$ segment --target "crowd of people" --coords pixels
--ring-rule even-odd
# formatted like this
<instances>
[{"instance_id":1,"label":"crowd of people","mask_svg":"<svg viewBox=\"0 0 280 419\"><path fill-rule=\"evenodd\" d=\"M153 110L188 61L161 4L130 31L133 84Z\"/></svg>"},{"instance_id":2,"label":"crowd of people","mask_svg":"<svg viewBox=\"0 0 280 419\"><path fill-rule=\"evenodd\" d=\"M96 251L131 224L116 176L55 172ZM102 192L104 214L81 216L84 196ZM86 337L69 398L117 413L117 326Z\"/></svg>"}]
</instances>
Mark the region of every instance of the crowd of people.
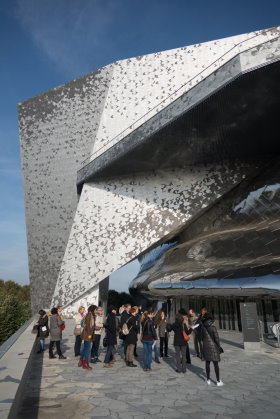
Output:
<instances>
[{"instance_id":1,"label":"crowd of people","mask_svg":"<svg viewBox=\"0 0 280 419\"><path fill-rule=\"evenodd\" d=\"M102 362L99 358L102 332L105 331L102 343L106 350L103 366L110 369L116 361L116 354L118 350L127 367L138 367L134 359L138 357L137 348L139 339L143 346L143 356L142 365L145 372L151 371L154 351L154 362L161 363L160 358L169 358L169 333L174 332L174 341L176 372L186 374L187 364L191 364L189 341L192 334L196 356L205 362L206 382L210 386L210 364L213 363L217 382L217 386L222 386L219 369L220 355L223 351L221 347L217 330L213 318L206 308L202 308L199 315L195 313L193 309L186 310L182 308L177 314L174 322L170 322L164 311L160 310L155 314L152 308L143 312L141 306L133 306L126 304L118 309L111 305L105 318L103 308L91 304L87 310L81 306L74 318L75 322L74 333L75 337L74 352L75 357L79 357L78 366L84 369L92 369L91 364ZM38 353L45 351L45 339L50 335L49 354L50 359L57 358L53 351L55 346L59 359L65 359L61 349L62 332L65 327L65 322L62 313L62 306L51 308L50 314L43 310L39 311L39 318L36 324L39 346Z\"/></svg>"}]
</instances>

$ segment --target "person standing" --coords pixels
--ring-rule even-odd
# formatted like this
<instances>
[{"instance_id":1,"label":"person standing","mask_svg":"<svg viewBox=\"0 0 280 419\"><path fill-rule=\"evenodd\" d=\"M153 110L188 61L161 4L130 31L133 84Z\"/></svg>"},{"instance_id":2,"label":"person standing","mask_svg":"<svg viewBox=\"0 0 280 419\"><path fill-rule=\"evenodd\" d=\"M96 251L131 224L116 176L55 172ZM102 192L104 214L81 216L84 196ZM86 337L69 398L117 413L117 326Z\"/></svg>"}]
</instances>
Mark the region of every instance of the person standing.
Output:
<instances>
[{"instance_id":1,"label":"person standing","mask_svg":"<svg viewBox=\"0 0 280 419\"><path fill-rule=\"evenodd\" d=\"M185 326L188 328L189 328L188 314L186 310L183 308L182 308L177 312L183 316ZM186 362L187 364L191 364L191 362L190 351L188 342L186 342Z\"/></svg>"},{"instance_id":2,"label":"person standing","mask_svg":"<svg viewBox=\"0 0 280 419\"><path fill-rule=\"evenodd\" d=\"M126 358L126 354L127 348L126 336L122 333L122 328L123 326L127 321L130 317L130 313L131 305L129 304L125 304L124 307L124 309L121 315L120 322L120 329L119 338L123 341L122 350L122 357L125 361Z\"/></svg>"},{"instance_id":3,"label":"person standing","mask_svg":"<svg viewBox=\"0 0 280 419\"><path fill-rule=\"evenodd\" d=\"M59 355L59 359L66 359L63 355L61 349L60 342L62 338L62 327L64 326L64 322L60 317L58 313L57 307L55 307L51 309L51 315L49 319L50 323L49 330L50 328L50 335L49 354L49 358L52 359L57 357L53 354L53 350L54 344L56 344L57 354Z\"/></svg>"},{"instance_id":4,"label":"person standing","mask_svg":"<svg viewBox=\"0 0 280 419\"><path fill-rule=\"evenodd\" d=\"M175 321L172 325L168 325L167 327L169 331L174 330L174 345L176 356L176 372L181 373L186 373L186 350L188 342L184 340L183 331L188 335L193 331L188 328L185 322L184 318L182 314L178 313L176 316Z\"/></svg>"},{"instance_id":5,"label":"person standing","mask_svg":"<svg viewBox=\"0 0 280 419\"><path fill-rule=\"evenodd\" d=\"M219 336L217 330L215 326L214 321L210 314L208 312L203 315L201 330L201 334L203 343L203 355L206 363L205 367L206 371L206 381L208 385L211 385L210 374L210 363L213 362L214 366L215 373L217 381L217 386L223 386L224 384L220 379L220 371L219 369L220 355L223 351L220 345Z\"/></svg>"},{"instance_id":6,"label":"person standing","mask_svg":"<svg viewBox=\"0 0 280 419\"><path fill-rule=\"evenodd\" d=\"M164 357L162 356L168 357L168 342L169 336L166 328L167 322L167 320L165 314L163 310L160 310L157 315L156 317L155 324L158 329L158 333L160 341L160 357Z\"/></svg>"},{"instance_id":7,"label":"person standing","mask_svg":"<svg viewBox=\"0 0 280 419\"><path fill-rule=\"evenodd\" d=\"M116 313L117 309L113 306L109 306L108 311L108 315L104 324L105 330L105 337L107 341L107 348L103 367L108 368L112 367L112 364L114 360L113 355L115 346L117 343L117 332Z\"/></svg>"},{"instance_id":8,"label":"person standing","mask_svg":"<svg viewBox=\"0 0 280 419\"><path fill-rule=\"evenodd\" d=\"M81 334L81 338L83 341L83 345L80 354L80 359L78 365L79 367L83 367L85 369L92 369L92 368L89 364L89 357L91 349L92 342L94 338L94 314L97 307L95 305L91 305L90 307L89 305L88 311L82 322L83 328L83 330Z\"/></svg>"},{"instance_id":9,"label":"person standing","mask_svg":"<svg viewBox=\"0 0 280 419\"><path fill-rule=\"evenodd\" d=\"M131 308L130 313L131 317L126 321L129 332L126 336L127 349L126 354L126 365L129 367L137 367L137 365L133 363L133 355L134 351L137 341L137 336L139 332L139 323L137 315L138 311L138 308L139 307L135 306Z\"/></svg>"},{"instance_id":10,"label":"person standing","mask_svg":"<svg viewBox=\"0 0 280 419\"><path fill-rule=\"evenodd\" d=\"M154 314L153 310L147 310L145 314L145 316L143 316L142 325L142 335L141 342L142 340L144 354L143 355L143 366L144 371L151 371L152 355L152 348L154 343L157 338L157 337L153 320Z\"/></svg>"},{"instance_id":11,"label":"person standing","mask_svg":"<svg viewBox=\"0 0 280 419\"><path fill-rule=\"evenodd\" d=\"M61 320L64 320L63 313L62 315L63 307L60 305L57 306L58 315L60 316Z\"/></svg>"},{"instance_id":12,"label":"person standing","mask_svg":"<svg viewBox=\"0 0 280 419\"><path fill-rule=\"evenodd\" d=\"M202 352L202 343L197 330L195 329L193 329L193 333L194 347L196 352L196 356L200 358L202 358L203 357ZM188 314L188 321L189 325L191 328L197 324L198 322L198 316L194 311L193 309L189 309Z\"/></svg>"},{"instance_id":13,"label":"person standing","mask_svg":"<svg viewBox=\"0 0 280 419\"><path fill-rule=\"evenodd\" d=\"M40 310L38 314L40 315L40 316L37 323L35 323L38 327L38 332L37 336L39 339L39 350L36 352L38 353L42 353L45 349L45 338L49 336L48 319L48 317L45 311L44 310Z\"/></svg>"},{"instance_id":14,"label":"person standing","mask_svg":"<svg viewBox=\"0 0 280 419\"><path fill-rule=\"evenodd\" d=\"M85 307L81 306L80 306L78 310L78 312L75 316L75 330L74 328L75 342L74 351L75 357L80 356L80 350L82 342L81 335L83 329L82 324L85 314Z\"/></svg>"},{"instance_id":15,"label":"person standing","mask_svg":"<svg viewBox=\"0 0 280 419\"><path fill-rule=\"evenodd\" d=\"M91 362L93 363L102 362L98 359L98 355L99 349L101 336L103 328L104 320L103 311L102 307L98 307L95 313L95 321L94 334L94 338L91 350Z\"/></svg>"}]
</instances>

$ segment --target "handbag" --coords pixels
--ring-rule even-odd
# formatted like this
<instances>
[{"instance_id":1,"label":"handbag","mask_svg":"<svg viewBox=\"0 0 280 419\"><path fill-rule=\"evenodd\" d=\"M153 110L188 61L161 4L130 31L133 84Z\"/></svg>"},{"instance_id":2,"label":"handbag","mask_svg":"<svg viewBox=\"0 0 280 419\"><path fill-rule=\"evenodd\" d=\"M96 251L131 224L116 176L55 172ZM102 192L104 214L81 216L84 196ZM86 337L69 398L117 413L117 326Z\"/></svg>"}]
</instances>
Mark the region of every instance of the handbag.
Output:
<instances>
[{"instance_id":1,"label":"handbag","mask_svg":"<svg viewBox=\"0 0 280 419\"><path fill-rule=\"evenodd\" d=\"M81 327L75 327L74 330L73 334L76 336L80 336L83 330L83 328Z\"/></svg>"},{"instance_id":2,"label":"handbag","mask_svg":"<svg viewBox=\"0 0 280 419\"><path fill-rule=\"evenodd\" d=\"M106 336L103 338L103 347L107 347L108 345L108 340Z\"/></svg>"},{"instance_id":3,"label":"handbag","mask_svg":"<svg viewBox=\"0 0 280 419\"><path fill-rule=\"evenodd\" d=\"M63 331L65 329L65 325L63 324L61 325L59 325L58 328Z\"/></svg>"},{"instance_id":4,"label":"handbag","mask_svg":"<svg viewBox=\"0 0 280 419\"><path fill-rule=\"evenodd\" d=\"M190 340L190 336L186 333L184 329L184 324L183 327L182 333L183 337L183 339L186 343L187 342Z\"/></svg>"},{"instance_id":5,"label":"handbag","mask_svg":"<svg viewBox=\"0 0 280 419\"><path fill-rule=\"evenodd\" d=\"M33 327L31 331L31 333L36 334L38 333L38 330L39 326L37 325L33 325Z\"/></svg>"}]
</instances>

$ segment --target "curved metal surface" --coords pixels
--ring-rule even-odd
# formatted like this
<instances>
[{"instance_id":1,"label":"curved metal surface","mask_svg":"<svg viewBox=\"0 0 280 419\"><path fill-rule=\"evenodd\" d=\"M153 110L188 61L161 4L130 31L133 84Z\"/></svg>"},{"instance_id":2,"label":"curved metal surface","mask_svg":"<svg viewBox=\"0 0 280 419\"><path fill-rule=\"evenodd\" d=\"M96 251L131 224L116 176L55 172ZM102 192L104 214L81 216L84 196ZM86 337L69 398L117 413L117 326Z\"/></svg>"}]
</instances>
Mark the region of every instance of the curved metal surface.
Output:
<instances>
[{"instance_id":1,"label":"curved metal surface","mask_svg":"<svg viewBox=\"0 0 280 419\"><path fill-rule=\"evenodd\" d=\"M262 170L249 180L244 181L183 231L173 243L167 243L146 254L142 260L139 273L130 286L130 290L134 295L140 293L147 297L166 297L182 295L211 296L280 296L280 163L275 157L269 164L265 164Z\"/></svg>"}]
</instances>

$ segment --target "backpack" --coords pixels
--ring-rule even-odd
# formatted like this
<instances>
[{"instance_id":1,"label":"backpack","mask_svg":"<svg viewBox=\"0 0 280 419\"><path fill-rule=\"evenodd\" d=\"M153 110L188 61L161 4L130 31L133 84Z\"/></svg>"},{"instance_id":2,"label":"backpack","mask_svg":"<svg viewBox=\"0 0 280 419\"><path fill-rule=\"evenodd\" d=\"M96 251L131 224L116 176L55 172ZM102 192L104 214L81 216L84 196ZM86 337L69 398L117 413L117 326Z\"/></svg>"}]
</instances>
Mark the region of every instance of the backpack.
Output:
<instances>
[{"instance_id":1,"label":"backpack","mask_svg":"<svg viewBox=\"0 0 280 419\"><path fill-rule=\"evenodd\" d=\"M131 317L123 324L122 329L122 334L126 336L127 335L128 335L132 327L132 325L129 329L127 324L128 322L132 317Z\"/></svg>"}]
</instances>

